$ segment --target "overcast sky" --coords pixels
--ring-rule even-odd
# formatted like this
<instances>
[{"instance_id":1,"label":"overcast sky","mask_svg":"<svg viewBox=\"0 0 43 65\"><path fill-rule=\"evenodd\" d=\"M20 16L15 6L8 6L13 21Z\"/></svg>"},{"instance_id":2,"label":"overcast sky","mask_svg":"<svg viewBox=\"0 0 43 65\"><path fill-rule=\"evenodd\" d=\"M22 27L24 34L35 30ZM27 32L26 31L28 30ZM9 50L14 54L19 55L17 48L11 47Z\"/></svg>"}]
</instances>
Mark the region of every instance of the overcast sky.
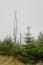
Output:
<instances>
[{"instance_id":1,"label":"overcast sky","mask_svg":"<svg viewBox=\"0 0 43 65\"><path fill-rule=\"evenodd\" d=\"M26 29L28 25L31 29L31 33L35 36L36 36L36 38L40 31L43 32L43 0L0 0L0 39L2 39L6 37L7 36L11 35L13 37L14 21L15 10L17 10L17 14L18 28L18 34L20 31L23 35L26 31Z\"/></svg>"}]
</instances>

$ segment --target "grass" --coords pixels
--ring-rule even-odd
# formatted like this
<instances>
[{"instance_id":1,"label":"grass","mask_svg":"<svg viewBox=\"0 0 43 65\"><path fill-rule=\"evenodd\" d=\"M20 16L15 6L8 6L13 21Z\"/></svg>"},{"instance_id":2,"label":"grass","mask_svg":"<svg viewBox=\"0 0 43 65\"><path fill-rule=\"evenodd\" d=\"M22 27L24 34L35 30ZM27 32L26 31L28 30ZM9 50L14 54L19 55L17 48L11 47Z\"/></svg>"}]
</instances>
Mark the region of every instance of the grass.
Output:
<instances>
[{"instance_id":1,"label":"grass","mask_svg":"<svg viewBox=\"0 0 43 65\"><path fill-rule=\"evenodd\" d=\"M14 61L12 57L2 56L0 56L0 65L24 65L24 64L16 59Z\"/></svg>"},{"instance_id":2,"label":"grass","mask_svg":"<svg viewBox=\"0 0 43 65\"><path fill-rule=\"evenodd\" d=\"M43 63L41 62L36 65L43 65Z\"/></svg>"},{"instance_id":3,"label":"grass","mask_svg":"<svg viewBox=\"0 0 43 65\"><path fill-rule=\"evenodd\" d=\"M0 65L26 65L16 59L15 60L11 57L4 56L0 56ZM39 63L36 65L43 65L43 63Z\"/></svg>"}]
</instances>

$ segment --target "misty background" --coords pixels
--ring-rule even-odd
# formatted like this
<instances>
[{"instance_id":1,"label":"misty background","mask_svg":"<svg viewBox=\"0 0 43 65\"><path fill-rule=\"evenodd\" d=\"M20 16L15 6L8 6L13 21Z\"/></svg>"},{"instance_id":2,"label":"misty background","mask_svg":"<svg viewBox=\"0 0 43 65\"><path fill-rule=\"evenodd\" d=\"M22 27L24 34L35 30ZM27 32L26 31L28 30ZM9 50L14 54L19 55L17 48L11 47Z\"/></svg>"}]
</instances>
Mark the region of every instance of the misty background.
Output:
<instances>
[{"instance_id":1,"label":"misty background","mask_svg":"<svg viewBox=\"0 0 43 65\"><path fill-rule=\"evenodd\" d=\"M17 12L17 25L18 23L17 27L18 31L17 29L18 34L18 38L21 31L22 34L23 36L26 31L27 33L27 27L29 26L30 27L30 31L35 37L36 38L40 32L43 32L43 0L0 0L0 40L4 39L6 36L11 36L13 39L13 34L14 30L13 32L14 28L14 24L15 14L15 9Z\"/></svg>"}]
</instances>

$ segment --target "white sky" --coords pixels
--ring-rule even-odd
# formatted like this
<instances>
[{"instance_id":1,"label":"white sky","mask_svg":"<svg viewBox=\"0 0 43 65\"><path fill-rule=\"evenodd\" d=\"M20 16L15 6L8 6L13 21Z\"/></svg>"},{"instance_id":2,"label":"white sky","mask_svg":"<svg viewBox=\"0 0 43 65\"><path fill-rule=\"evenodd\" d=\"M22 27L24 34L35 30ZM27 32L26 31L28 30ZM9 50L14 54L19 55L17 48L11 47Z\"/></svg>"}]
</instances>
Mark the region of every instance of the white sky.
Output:
<instances>
[{"instance_id":1,"label":"white sky","mask_svg":"<svg viewBox=\"0 0 43 65\"><path fill-rule=\"evenodd\" d=\"M0 0L0 39L2 39L6 37L7 36L11 35L13 38L13 34L14 22L14 14L15 10L17 10L17 14L18 26L18 33L21 32L22 34L26 32L27 25L28 27L29 25L31 29L31 33L35 36L36 36L36 38L40 31L43 32L43 0Z\"/></svg>"}]
</instances>

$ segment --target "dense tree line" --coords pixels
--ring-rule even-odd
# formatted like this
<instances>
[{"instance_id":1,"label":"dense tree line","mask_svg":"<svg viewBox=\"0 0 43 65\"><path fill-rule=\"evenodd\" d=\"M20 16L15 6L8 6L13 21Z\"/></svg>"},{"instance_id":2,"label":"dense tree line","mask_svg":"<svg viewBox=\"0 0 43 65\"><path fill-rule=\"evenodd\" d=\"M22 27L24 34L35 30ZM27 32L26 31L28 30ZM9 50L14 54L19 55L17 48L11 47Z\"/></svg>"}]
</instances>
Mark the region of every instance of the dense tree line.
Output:
<instances>
[{"instance_id":1,"label":"dense tree line","mask_svg":"<svg viewBox=\"0 0 43 65\"><path fill-rule=\"evenodd\" d=\"M9 37L10 38L6 38L2 41L0 41L0 55L6 56L4 55L9 56L16 57L17 59L25 63L26 64L30 63L30 64L34 65L39 62L41 62L39 61L43 62L43 33L40 33L37 39L34 39L31 35L29 29L28 27L28 31L25 35L25 44L22 44L13 42L11 38Z\"/></svg>"}]
</instances>

